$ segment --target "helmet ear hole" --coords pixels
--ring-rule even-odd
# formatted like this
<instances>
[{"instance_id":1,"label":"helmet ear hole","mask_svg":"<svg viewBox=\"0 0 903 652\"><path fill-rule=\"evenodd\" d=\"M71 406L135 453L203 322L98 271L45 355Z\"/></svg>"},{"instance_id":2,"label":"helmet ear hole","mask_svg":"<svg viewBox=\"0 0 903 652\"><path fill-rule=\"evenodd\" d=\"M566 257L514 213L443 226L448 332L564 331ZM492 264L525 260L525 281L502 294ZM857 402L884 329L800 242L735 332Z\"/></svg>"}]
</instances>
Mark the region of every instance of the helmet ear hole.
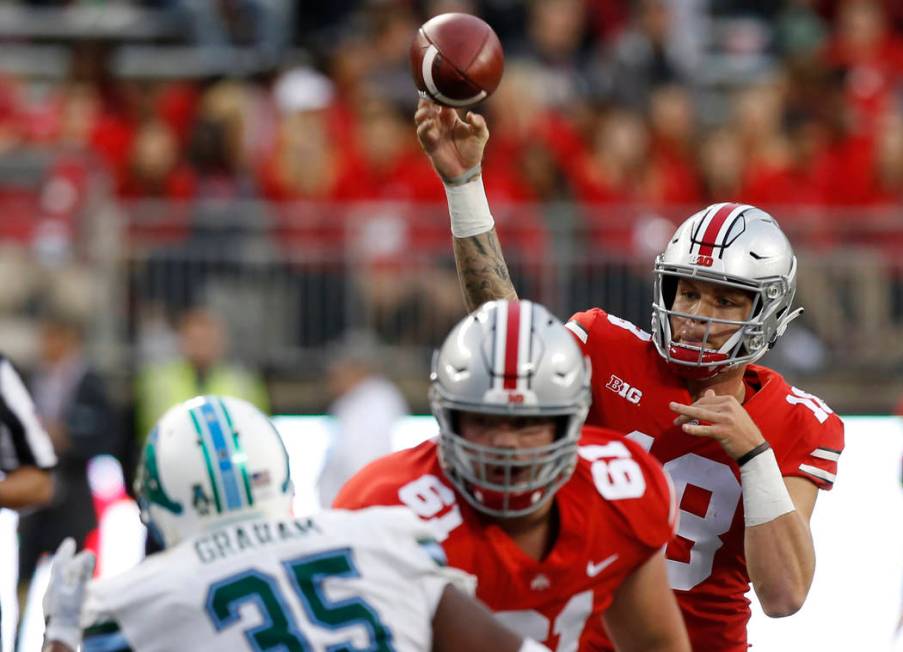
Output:
<instances>
[{"instance_id":1,"label":"helmet ear hole","mask_svg":"<svg viewBox=\"0 0 903 652\"><path fill-rule=\"evenodd\" d=\"M663 274L661 284L662 299L667 309L672 309L676 294L678 282L678 277L670 274Z\"/></svg>"},{"instance_id":2,"label":"helmet ear hole","mask_svg":"<svg viewBox=\"0 0 903 652\"><path fill-rule=\"evenodd\" d=\"M448 411L449 419L449 425L451 429L454 434L460 434L460 426L461 414L460 410L452 409Z\"/></svg>"},{"instance_id":3,"label":"helmet ear hole","mask_svg":"<svg viewBox=\"0 0 903 652\"><path fill-rule=\"evenodd\" d=\"M763 297L760 293L748 292L744 292L750 299L752 303L752 310L749 319L753 319L759 316L763 309L765 304Z\"/></svg>"}]
</instances>

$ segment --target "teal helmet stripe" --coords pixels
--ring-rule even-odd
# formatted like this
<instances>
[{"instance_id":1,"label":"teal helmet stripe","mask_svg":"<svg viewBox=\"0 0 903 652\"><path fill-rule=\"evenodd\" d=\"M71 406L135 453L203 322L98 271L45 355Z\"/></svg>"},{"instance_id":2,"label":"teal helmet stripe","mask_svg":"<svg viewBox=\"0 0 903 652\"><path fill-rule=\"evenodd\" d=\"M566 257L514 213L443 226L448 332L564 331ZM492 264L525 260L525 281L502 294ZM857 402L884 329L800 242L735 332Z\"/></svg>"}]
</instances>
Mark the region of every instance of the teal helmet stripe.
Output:
<instances>
[{"instance_id":1,"label":"teal helmet stripe","mask_svg":"<svg viewBox=\"0 0 903 652\"><path fill-rule=\"evenodd\" d=\"M183 509L182 505L167 495L160 478L156 457L156 446L158 439L158 431L156 427L151 433L145 446L137 480L137 493L140 499L149 503L153 503L177 515L182 513Z\"/></svg>"},{"instance_id":2,"label":"teal helmet stripe","mask_svg":"<svg viewBox=\"0 0 903 652\"><path fill-rule=\"evenodd\" d=\"M200 413L200 422L213 446L214 458L214 468L217 472L222 483L228 511L240 509L244 507L233 462L234 452L230 445L223 429L223 425L209 397L205 397L198 407L192 411Z\"/></svg>"},{"instance_id":3,"label":"teal helmet stripe","mask_svg":"<svg viewBox=\"0 0 903 652\"><path fill-rule=\"evenodd\" d=\"M210 482L214 496L215 505L218 513L222 513L223 510L218 486L217 477L213 465L212 460L205 436L194 410L188 411L198 436L198 443L202 450Z\"/></svg>"},{"instance_id":4,"label":"teal helmet stripe","mask_svg":"<svg viewBox=\"0 0 903 652\"><path fill-rule=\"evenodd\" d=\"M223 400L219 397L211 397L211 400L215 400L216 405L223 416L228 427L229 435L227 435L231 442L233 449L233 462L237 468L241 477L248 506L253 506L254 502L252 490L247 468L247 456L243 450L239 434L235 428L229 412Z\"/></svg>"}]
</instances>

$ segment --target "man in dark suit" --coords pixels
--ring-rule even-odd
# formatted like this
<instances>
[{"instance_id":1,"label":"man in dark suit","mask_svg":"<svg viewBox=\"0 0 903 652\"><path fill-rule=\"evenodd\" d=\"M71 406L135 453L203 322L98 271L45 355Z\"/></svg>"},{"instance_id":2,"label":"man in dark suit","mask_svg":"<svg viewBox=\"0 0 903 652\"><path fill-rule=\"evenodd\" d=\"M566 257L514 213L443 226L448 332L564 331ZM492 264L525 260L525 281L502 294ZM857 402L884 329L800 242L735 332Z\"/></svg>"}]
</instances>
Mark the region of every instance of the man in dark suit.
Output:
<instances>
[{"instance_id":1,"label":"man in dark suit","mask_svg":"<svg viewBox=\"0 0 903 652\"><path fill-rule=\"evenodd\" d=\"M117 443L116 422L103 380L91 367L84 355L81 328L77 321L65 314L51 313L42 319L40 336L41 360L31 383L36 409L50 436L59 461L56 474L57 485L54 500L45 508L25 515L20 519L19 586L20 606L24 604L31 579L41 555L53 552L66 537L73 537L82 547L89 533L97 527L96 515L87 475L87 461L98 454L113 451Z\"/></svg>"}]
</instances>

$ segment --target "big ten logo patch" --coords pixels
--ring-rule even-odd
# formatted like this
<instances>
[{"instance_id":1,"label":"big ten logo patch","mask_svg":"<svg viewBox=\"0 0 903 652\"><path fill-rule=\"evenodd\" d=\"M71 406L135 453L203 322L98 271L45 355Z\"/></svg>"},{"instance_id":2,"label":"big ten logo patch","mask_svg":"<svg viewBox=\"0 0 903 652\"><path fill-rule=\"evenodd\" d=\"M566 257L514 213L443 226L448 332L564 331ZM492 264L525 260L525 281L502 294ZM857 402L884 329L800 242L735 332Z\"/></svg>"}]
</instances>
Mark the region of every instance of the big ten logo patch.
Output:
<instances>
[{"instance_id":1,"label":"big ten logo patch","mask_svg":"<svg viewBox=\"0 0 903 652\"><path fill-rule=\"evenodd\" d=\"M421 518L431 523L440 542L447 538L448 534L463 522L454 492L437 477L431 474L427 474L401 487L398 492L399 500Z\"/></svg>"},{"instance_id":2,"label":"big ten logo patch","mask_svg":"<svg viewBox=\"0 0 903 652\"><path fill-rule=\"evenodd\" d=\"M639 404L643 394L643 392L637 388L632 386L613 374L612 374L608 382L605 387L614 392L632 404Z\"/></svg>"}]
</instances>

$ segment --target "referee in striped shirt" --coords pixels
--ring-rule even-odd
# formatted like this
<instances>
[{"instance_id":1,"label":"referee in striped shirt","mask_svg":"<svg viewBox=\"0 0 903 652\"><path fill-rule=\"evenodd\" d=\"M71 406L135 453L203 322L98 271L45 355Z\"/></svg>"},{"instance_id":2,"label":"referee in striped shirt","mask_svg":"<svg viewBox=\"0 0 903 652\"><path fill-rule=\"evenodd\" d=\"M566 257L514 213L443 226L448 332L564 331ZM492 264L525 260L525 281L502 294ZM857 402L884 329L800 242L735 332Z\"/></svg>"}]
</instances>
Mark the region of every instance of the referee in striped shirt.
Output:
<instances>
[{"instance_id":1,"label":"referee in striped shirt","mask_svg":"<svg viewBox=\"0 0 903 652\"><path fill-rule=\"evenodd\" d=\"M0 508L21 509L46 504L51 500L53 493L51 470L57 462L51 440L38 419L33 402L20 377L8 359L0 353Z\"/></svg>"}]
</instances>

